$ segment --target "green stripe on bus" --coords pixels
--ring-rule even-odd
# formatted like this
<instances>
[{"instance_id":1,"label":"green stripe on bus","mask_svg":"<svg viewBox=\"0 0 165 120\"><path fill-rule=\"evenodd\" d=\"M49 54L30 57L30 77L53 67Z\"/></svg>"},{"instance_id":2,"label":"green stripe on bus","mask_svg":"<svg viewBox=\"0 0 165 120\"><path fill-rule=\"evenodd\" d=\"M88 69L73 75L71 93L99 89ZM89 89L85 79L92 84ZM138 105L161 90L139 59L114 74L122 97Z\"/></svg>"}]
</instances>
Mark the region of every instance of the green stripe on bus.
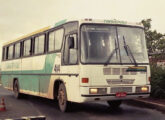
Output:
<instances>
[{"instance_id":1,"label":"green stripe on bus","mask_svg":"<svg viewBox=\"0 0 165 120\"><path fill-rule=\"evenodd\" d=\"M51 75L42 76L43 73L48 73L48 74L52 73L52 71L56 55L55 53L53 54L48 54L45 59L45 64L43 69L41 70L32 70L16 71L2 71L2 74L21 74L19 73L24 74L29 74L33 73L38 74L42 74L40 75L10 75L2 75L1 80L2 78L2 83L5 87L10 86L8 87L12 87L13 78L17 78L19 79L20 89L34 91L34 92L38 92L47 93L48 92L49 82L50 84L50 79Z\"/></svg>"}]
</instances>

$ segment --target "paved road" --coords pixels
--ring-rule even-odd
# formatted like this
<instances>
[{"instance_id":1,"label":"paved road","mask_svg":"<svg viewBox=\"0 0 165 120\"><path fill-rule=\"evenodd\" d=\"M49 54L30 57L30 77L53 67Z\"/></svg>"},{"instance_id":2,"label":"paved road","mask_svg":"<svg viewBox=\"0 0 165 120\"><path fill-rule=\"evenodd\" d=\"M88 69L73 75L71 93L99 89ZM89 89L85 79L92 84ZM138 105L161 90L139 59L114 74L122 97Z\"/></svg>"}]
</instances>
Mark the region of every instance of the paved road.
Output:
<instances>
[{"instance_id":1,"label":"paved road","mask_svg":"<svg viewBox=\"0 0 165 120\"><path fill-rule=\"evenodd\" d=\"M18 118L22 116L32 116L45 115L47 118L47 120L165 120L165 114L162 113L158 111L141 107L137 107L124 104L121 105L120 109L116 110L113 110L109 108L107 104L103 102L95 103L88 103L80 104L74 103L73 105L72 112L66 113L62 113L58 110L58 106L54 101L42 98L29 96L25 99L17 100L14 97L12 92L6 90L1 87L0 88L0 97L4 97L7 109L8 110L4 112L0 112L0 119L9 118Z\"/></svg>"}]
</instances>

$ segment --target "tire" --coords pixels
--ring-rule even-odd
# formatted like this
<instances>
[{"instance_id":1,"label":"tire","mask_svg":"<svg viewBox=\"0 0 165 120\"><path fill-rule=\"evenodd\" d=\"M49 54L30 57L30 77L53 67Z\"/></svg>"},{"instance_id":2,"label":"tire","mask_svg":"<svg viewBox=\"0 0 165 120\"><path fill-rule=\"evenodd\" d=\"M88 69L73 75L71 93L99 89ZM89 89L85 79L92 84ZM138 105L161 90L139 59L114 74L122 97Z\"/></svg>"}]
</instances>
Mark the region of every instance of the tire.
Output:
<instances>
[{"instance_id":1,"label":"tire","mask_svg":"<svg viewBox=\"0 0 165 120\"><path fill-rule=\"evenodd\" d=\"M67 95L65 86L62 82L59 87L58 94L58 105L61 112L67 112L69 110L69 106L70 102L67 101Z\"/></svg>"},{"instance_id":2,"label":"tire","mask_svg":"<svg viewBox=\"0 0 165 120\"><path fill-rule=\"evenodd\" d=\"M115 101L107 101L107 103L108 103L110 107L114 109L119 108L120 104L121 106L122 101L121 100L117 100Z\"/></svg>"},{"instance_id":3,"label":"tire","mask_svg":"<svg viewBox=\"0 0 165 120\"><path fill-rule=\"evenodd\" d=\"M13 89L15 98L19 99L23 96L22 95L19 90L19 85L18 80L15 80L14 82Z\"/></svg>"}]
</instances>

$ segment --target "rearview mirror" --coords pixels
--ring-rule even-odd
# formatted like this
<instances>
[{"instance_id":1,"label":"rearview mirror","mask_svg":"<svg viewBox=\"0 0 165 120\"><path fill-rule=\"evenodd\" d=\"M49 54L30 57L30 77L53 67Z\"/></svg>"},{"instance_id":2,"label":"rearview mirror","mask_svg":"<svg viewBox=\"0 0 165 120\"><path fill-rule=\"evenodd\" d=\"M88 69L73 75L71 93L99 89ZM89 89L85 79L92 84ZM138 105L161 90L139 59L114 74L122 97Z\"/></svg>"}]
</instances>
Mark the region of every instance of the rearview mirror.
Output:
<instances>
[{"instance_id":1,"label":"rearview mirror","mask_svg":"<svg viewBox=\"0 0 165 120\"><path fill-rule=\"evenodd\" d=\"M69 37L68 39L69 49L74 48L74 37Z\"/></svg>"}]
</instances>

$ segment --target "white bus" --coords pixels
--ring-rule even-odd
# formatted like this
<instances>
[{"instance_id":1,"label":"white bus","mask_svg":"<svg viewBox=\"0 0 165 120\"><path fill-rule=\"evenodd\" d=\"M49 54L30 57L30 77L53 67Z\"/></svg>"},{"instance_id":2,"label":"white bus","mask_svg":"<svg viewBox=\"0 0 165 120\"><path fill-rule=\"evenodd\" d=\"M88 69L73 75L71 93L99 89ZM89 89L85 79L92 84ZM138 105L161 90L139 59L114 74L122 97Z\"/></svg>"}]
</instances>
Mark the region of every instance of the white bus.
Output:
<instances>
[{"instance_id":1,"label":"white bus","mask_svg":"<svg viewBox=\"0 0 165 120\"><path fill-rule=\"evenodd\" d=\"M113 20L102 20L84 19L82 20L68 21L64 20L57 23L52 27L48 27L24 36L13 41L8 42L3 45L2 68L1 72L2 76L2 85L9 90L13 90L16 98L20 98L24 94L34 95L51 99L57 99L61 111L63 112L67 111L71 102L76 102L80 103L94 101L107 101L111 107L117 107L121 104L122 100L132 99L140 97L148 97L150 93L150 69L146 45L144 30L143 26L139 23L131 23L123 21Z\"/></svg>"}]
</instances>

